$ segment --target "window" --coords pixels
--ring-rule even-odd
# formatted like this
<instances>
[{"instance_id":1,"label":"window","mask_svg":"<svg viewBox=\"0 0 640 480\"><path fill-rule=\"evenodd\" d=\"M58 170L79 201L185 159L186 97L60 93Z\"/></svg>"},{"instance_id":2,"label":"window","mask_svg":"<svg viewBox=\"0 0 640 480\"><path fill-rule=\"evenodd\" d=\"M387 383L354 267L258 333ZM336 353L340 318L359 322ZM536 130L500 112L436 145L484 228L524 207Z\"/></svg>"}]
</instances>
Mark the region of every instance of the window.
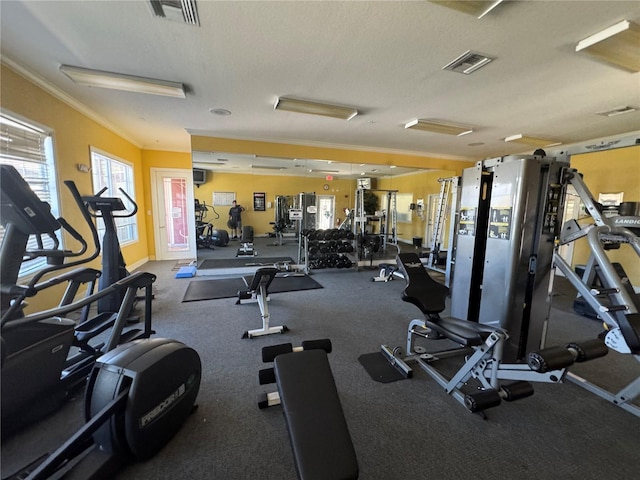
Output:
<instances>
[{"instance_id":1,"label":"window","mask_svg":"<svg viewBox=\"0 0 640 480\"><path fill-rule=\"evenodd\" d=\"M36 125L29 121L3 111L0 115L0 162L14 166L41 200L49 203L53 215L58 218L59 212L58 195L55 177L55 170L52 135L50 130ZM39 258L22 263L19 276L32 274L46 266L46 258ZM27 245L27 249L38 249L36 237L32 235ZM43 248L52 248L53 240L43 236ZM4 228L0 226L0 243L4 236Z\"/></svg>"},{"instance_id":2,"label":"window","mask_svg":"<svg viewBox=\"0 0 640 480\"><path fill-rule=\"evenodd\" d=\"M95 194L106 188L103 196L110 197L123 197L120 188L125 191L135 201L133 166L127 162L92 148L91 156L93 187ZM133 216L124 218L116 218L116 226L117 234L120 244L132 243L138 240L137 217ZM103 237L105 228L102 219L98 219L97 227L100 239ZM129 212L133 207L124 197L123 202ZM120 212L121 215L127 212Z\"/></svg>"}]
</instances>

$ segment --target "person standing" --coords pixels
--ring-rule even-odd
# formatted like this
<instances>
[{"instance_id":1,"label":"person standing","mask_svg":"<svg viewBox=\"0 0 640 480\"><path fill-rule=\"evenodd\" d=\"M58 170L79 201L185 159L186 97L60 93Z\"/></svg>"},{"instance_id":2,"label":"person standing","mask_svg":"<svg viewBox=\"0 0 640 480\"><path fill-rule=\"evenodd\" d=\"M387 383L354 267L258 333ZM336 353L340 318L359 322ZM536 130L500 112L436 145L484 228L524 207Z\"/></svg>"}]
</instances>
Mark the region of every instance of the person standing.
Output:
<instances>
[{"instance_id":1,"label":"person standing","mask_svg":"<svg viewBox=\"0 0 640 480\"><path fill-rule=\"evenodd\" d=\"M232 203L232 206L229 211L229 220L230 226L233 230L233 239L239 238L237 237L242 235L242 225L241 214L245 209L234 200Z\"/></svg>"}]
</instances>

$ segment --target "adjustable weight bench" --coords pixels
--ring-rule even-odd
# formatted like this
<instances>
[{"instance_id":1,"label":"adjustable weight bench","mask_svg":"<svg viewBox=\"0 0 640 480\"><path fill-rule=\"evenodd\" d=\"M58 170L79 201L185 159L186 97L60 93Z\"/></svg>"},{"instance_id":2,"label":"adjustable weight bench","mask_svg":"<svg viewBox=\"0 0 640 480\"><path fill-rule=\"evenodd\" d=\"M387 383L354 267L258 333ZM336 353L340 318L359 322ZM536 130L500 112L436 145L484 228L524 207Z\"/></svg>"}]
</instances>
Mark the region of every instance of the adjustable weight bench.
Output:
<instances>
[{"instance_id":1,"label":"adjustable weight bench","mask_svg":"<svg viewBox=\"0 0 640 480\"><path fill-rule=\"evenodd\" d=\"M283 333L289 329L285 326L275 326L271 327L269 324L270 318L268 307L269 296L268 295L268 289L273 280L278 272L278 269L274 267L264 267L257 270L249 286L248 290L238 291L238 299L236 304L241 304L242 300L247 300L249 299L257 301L260 309L263 324L262 328L247 331L243 334L243 338L249 338L278 333Z\"/></svg>"},{"instance_id":2,"label":"adjustable weight bench","mask_svg":"<svg viewBox=\"0 0 640 480\"><path fill-rule=\"evenodd\" d=\"M567 368L575 362L587 361L606 355L609 351L603 341L599 339L567 344L563 347L552 347L536 352L529 353L526 364L502 364L504 346L509 334L503 329L470 321L453 318L443 318L438 315L445 309L445 300L450 289L432 279L415 253L402 253L397 256L397 263L404 276L407 285L402 294L402 299L417 306L426 318L411 320L407 333L406 356L402 357L401 347L393 349L385 345L381 347L383 355L407 378L412 377L412 370L407 362L414 361L457 401L465 406L472 412L481 412L485 409L499 405L502 400L512 401L531 396L534 392L530 382L559 383L564 378ZM432 340L447 339L459 344L457 348L428 353L424 348L414 344L416 337ZM463 355L464 362L451 378L445 377L434 365L440 360ZM470 390L468 382L474 378L479 384L477 390ZM511 382L503 385L500 380L507 380Z\"/></svg>"},{"instance_id":3,"label":"adjustable weight bench","mask_svg":"<svg viewBox=\"0 0 640 480\"><path fill-rule=\"evenodd\" d=\"M279 345L263 348L262 356L264 362L274 361L274 368L260 371L260 384L277 382L278 392L265 396L259 403L260 408L281 404L290 438L297 472L300 480L349 480L359 478L359 469L355 451L347 425L327 355L331 350L331 343L328 339L303 342L302 347L293 348L290 344Z\"/></svg>"}]
</instances>

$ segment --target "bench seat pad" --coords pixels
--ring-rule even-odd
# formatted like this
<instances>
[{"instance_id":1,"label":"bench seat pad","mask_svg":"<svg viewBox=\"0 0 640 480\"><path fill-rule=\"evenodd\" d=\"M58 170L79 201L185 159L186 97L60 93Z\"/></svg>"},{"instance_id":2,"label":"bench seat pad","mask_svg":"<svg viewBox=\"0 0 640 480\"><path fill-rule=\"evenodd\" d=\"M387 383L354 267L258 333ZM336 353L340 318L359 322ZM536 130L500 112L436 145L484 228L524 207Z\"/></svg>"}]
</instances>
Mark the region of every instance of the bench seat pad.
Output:
<instances>
[{"instance_id":1,"label":"bench seat pad","mask_svg":"<svg viewBox=\"0 0 640 480\"><path fill-rule=\"evenodd\" d=\"M274 369L283 410L289 433L297 470L300 480L338 480L357 479L359 473L357 460L327 356L324 350L307 350L277 356L274 361Z\"/></svg>"},{"instance_id":2,"label":"bench seat pad","mask_svg":"<svg viewBox=\"0 0 640 480\"><path fill-rule=\"evenodd\" d=\"M496 328L474 322L447 317L447 318L428 319L425 323L426 326L439 333L449 339L465 346L477 346L482 344Z\"/></svg>"}]
</instances>

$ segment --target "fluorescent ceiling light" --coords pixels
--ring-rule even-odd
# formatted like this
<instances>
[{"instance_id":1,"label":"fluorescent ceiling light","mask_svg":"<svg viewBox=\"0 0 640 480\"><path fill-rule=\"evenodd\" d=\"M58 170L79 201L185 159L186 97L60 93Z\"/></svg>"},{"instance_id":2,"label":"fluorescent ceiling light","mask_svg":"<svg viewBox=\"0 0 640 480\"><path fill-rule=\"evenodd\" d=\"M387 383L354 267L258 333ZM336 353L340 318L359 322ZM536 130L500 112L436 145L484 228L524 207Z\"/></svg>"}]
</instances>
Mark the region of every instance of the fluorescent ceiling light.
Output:
<instances>
[{"instance_id":1,"label":"fluorescent ceiling light","mask_svg":"<svg viewBox=\"0 0 640 480\"><path fill-rule=\"evenodd\" d=\"M77 84L91 87L95 87L119 90L137 93L141 93L166 96L180 98L186 98L184 85L180 83L134 76L75 67L66 65L62 65L59 70Z\"/></svg>"},{"instance_id":2,"label":"fluorescent ceiling light","mask_svg":"<svg viewBox=\"0 0 640 480\"><path fill-rule=\"evenodd\" d=\"M283 170L287 169L285 167L273 166L253 165L251 165L251 168L256 169L275 170Z\"/></svg>"},{"instance_id":3,"label":"fluorescent ceiling light","mask_svg":"<svg viewBox=\"0 0 640 480\"><path fill-rule=\"evenodd\" d=\"M617 107L613 109L606 111L597 112L597 116L598 115L609 117L612 117L629 113L631 113L638 110L634 107L630 106L620 106L622 107Z\"/></svg>"},{"instance_id":4,"label":"fluorescent ceiling light","mask_svg":"<svg viewBox=\"0 0 640 480\"><path fill-rule=\"evenodd\" d=\"M562 143L555 140L548 139L521 134L515 134L517 135L512 135L504 139L505 142L514 142L536 147L545 147L559 145Z\"/></svg>"},{"instance_id":5,"label":"fluorescent ceiling light","mask_svg":"<svg viewBox=\"0 0 640 480\"><path fill-rule=\"evenodd\" d=\"M263 155L254 155L254 159L258 160L262 159L270 161L279 161L288 162L292 160L297 160L295 159L275 156Z\"/></svg>"},{"instance_id":6,"label":"fluorescent ceiling light","mask_svg":"<svg viewBox=\"0 0 640 480\"><path fill-rule=\"evenodd\" d=\"M192 167L199 168L205 168L219 166L227 166L227 164L225 163L219 162L215 163L209 162L194 162Z\"/></svg>"},{"instance_id":7,"label":"fluorescent ceiling light","mask_svg":"<svg viewBox=\"0 0 640 480\"><path fill-rule=\"evenodd\" d=\"M599 59L617 66L631 72L640 72L640 26L627 20L624 20L597 33L579 42L575 49L576 52L583 51Z\"/></svg>"},{"instance_id":8,"label":"fluorescent ceiling light","mask_svg":"<svg viewBox=\"0 0 640 480\"><path fill-rule=\"evenodd\" d=\"M461 0L429 0L433 3L462 12L473 15L480 19L482 18L503 2L504 0L481 1L471 0L459 1Z\"/></svg>"},{"instance_id":9,"label":"fluorescent ceiling light","mask_svg":"<svg viewBox=\"0 0 640 480\"><path fill-rule=\"evenodd\" d=\"M311 173L317 173L336 174L341 172L339 170L335 170L317 169L309 169L308 172Z\"/></svg>"},{"instance_id":10,"label":"fluorescent ceiling light","mask_svg":"<svg viewBox=\"0 0 640 480\"><path fill-rule=\"evenodd\" d=\"M458 125L447 123L431 120L416 119L405 124L405 129L414 129L437 133L460 136L472 133L474 130L467 126Z\"/></svg>"},{"instance_id":11,"label":"fluorescent ceiling light","mask_svg":"<svg viewBox=\"0 0 640 480\"><path fill-rule=\"evenodd\" d=\"M279 97L274 104L274 109L279 110L284 110L299 113L311 114L335 118L349 120L358 114L357 108L327 104L303 100L295 99L287 97Z\"/></svg>"}]
</instances>

